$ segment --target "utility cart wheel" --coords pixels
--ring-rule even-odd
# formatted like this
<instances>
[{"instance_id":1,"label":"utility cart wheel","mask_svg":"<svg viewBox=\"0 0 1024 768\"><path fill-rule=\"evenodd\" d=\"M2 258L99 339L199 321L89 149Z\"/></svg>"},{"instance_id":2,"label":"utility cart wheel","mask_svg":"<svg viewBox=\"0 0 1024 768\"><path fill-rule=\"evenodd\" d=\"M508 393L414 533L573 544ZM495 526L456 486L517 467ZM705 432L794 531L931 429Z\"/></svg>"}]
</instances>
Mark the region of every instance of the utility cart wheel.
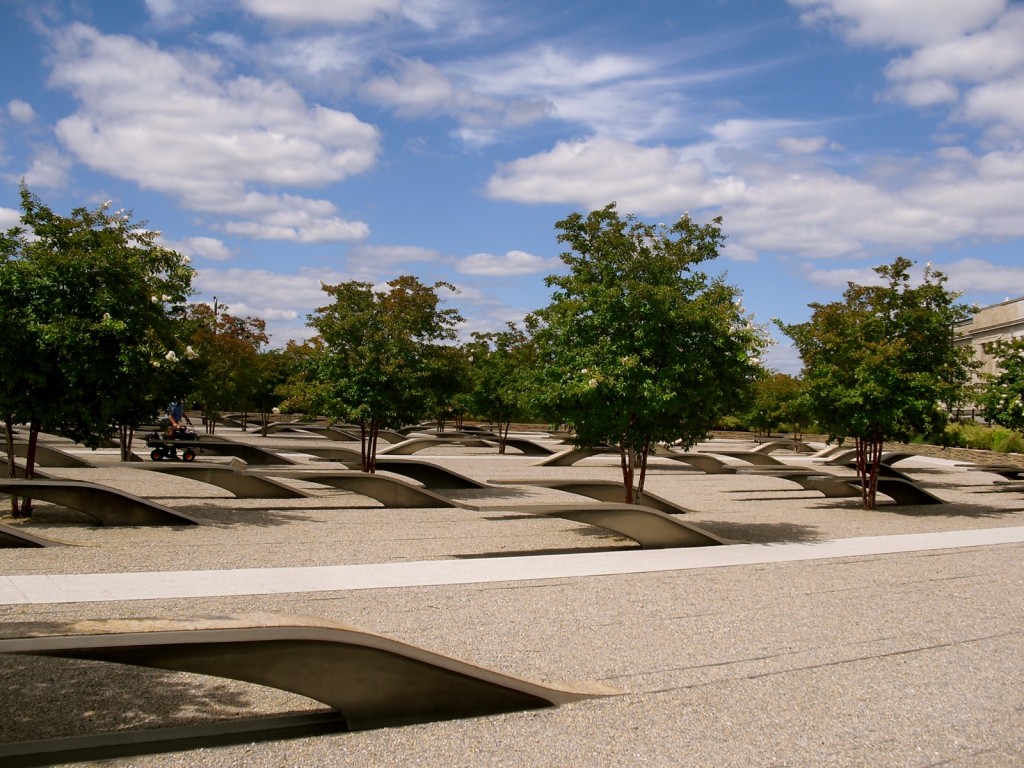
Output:
<instances>
[{"instance_id":1,"label":"utility cart wheel","mask_svg":"<svg viewBox=\"0 0 1024 768\"><path fill-rule=\"evenodd\" d=\"M195 460L196 455L194 451L190 448L186 448L182 455L182 459L186 462L191 462Z\"/></svg>"},{"instance_id":2,"label":"utility cart wheel","mask_svg":"<svg viewBox=\"0 0 1024 768\"><path fill-rule=\"evenodd\" d=\"M160 448L154 448L150 454L152 461L161 461L164 457L164 451Z\"/></svg>"}]
</instances>

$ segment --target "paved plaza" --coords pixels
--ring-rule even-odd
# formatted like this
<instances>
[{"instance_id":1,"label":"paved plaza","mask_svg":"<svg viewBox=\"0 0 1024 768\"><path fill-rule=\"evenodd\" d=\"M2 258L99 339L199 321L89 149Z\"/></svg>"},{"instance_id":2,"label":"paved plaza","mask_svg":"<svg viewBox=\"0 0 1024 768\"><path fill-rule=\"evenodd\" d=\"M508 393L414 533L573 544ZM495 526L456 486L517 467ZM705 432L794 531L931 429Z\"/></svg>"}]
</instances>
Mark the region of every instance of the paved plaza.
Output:
<instances>
[{"instance_id":1,"label":"paved plaza","mask_svg":"<svg viewBox=\"0 0 1024 768\"><path fill-rule=\"evenodd\" d=\"M602 528L526 513L524 506L577 500L560 490L513 484L442 492L469 508L386 509L359 494L289 479L312 495L302 499L238 499L216 487L118 465L114 452L80 452L97 467L50 470L66 478L89 479L154 499L202 520L198 527L100 528L78 513L39 503L31 531L78 546L1 550L0 617L7 622L278 613L344 623L510 675L548 683L598 682L617 693L550 709L348 733L327 727L312 735L276 739L164 745L162 751L104 760L106 765L435 766L1012 766L1024 764L1024 490L946 458L914 457L899 468L946 503L934 506L881 505L867 513L856 498L827 498L780 478L741 473L709 475L673 461L652 458L647 489L691 510L678 518L736 543L717 547L647 550ZM64 659L0 656L0 756L10 743L152 728L169 729L324 713L319 703L277 690L196 675ZM596 456L571 467L538 467L539 458L451 445L427 449L413 456L481 481L550 478L618 479L617 456ZM330 442L310 434L258 436L224 428L221 434L311 461L301 447ZM750 448L750 443L717 439L696 447L701 450ZM793 466L819 466L808 457L775 453Z\"/></svg>"}]
</instances>

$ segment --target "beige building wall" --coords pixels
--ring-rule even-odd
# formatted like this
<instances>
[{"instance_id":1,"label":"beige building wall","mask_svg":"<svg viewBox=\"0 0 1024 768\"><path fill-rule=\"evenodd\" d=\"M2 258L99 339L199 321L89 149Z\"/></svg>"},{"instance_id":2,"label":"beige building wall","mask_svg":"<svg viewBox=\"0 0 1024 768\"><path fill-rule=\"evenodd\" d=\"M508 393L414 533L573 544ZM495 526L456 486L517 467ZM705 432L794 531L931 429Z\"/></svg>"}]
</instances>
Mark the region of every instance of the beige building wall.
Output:
<instances>
[{"instance_id":1,"label":"beige building wall","mask_svg":"<svg viewBox=\"0 0 1024 768\"><path fill-rule=\"evenodd\" d=\"M984 345L991 342L1024 336L1024 297L980 308L971 319L958 324L955 328L956 344L973 346L977 357L983 364L978 373L980 379L984 373L993 374L997 373L995 360L984 352Z\"/></svg>"}]
</instances>

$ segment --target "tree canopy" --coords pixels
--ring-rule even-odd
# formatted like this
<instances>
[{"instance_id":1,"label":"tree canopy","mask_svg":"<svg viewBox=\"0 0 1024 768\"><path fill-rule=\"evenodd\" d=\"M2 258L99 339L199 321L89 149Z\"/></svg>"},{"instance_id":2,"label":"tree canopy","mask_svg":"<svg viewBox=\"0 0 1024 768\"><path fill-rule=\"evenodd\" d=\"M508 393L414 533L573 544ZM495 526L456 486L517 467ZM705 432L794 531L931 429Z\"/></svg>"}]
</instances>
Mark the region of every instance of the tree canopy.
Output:
<instances>
[{"instance_id":1,"label":"tree canopy","mask_svg":"<svg viewBox=\"0 0 1024 768\"><path fill-rule=\"evenodd\" d=\"M7 366L0 382L0 412L7 423L29 423L29 475L38 431L54 431L90 446L99 445L121 427L123 453L133 429L153 416L154 400L160 399L168 383L157 367L183 347L177 316L191 290L193 271L182 255L157 245L158 232L151 231L125 211L110 211L107 203L95 209L77 208L68 216L59 216L23 185L21 189L21 225L3 233L0 268L0 308L5 324L0 354Z\"/></svg>"},{"instance_id":2,"label":"tree canopy","mask_svg":"<svg viewBox=\"0 0 1024 768\"><path fill-rule=\"evenodd\" d=\"M508 323L504 331L486 333L474 332L470 343L465 346L470 366L472 383L468 398L469 406L476 415L492 421L498 426L500 453L505 453L510 425L513 419L526 419L532 416L533 392L536 356L534 343L527 333L514 323Z\"/></svg>"},{"instance_id":3,"label":"tree canopy","mask_svg":"<svg viewBox=\"0 0 1024 768\"><path fill-rule=\"evenodd\" d=\"M969 307L958 302L959 294L945 288L947 276L927 265L917 286L911 283L911 260L899 257L891 264L874 267L882 282L871 286L849 283L842 300L826 304L811 304L812 318L805 323L779 326L791 338L802 357L809 398L815 421L835 438L850 437L856 440L865 508L874 508L882 443L887 439L905 439L914 433L930 435L941 432L948 419L948 411L963 400L973 365L971 348L953 345L953 324L968 317Z\"/></svg>"},{"instance_id":4,"label":"tree canopy","mask_svg":"<svg viewBox=\"0 0 1024 768\"><path fill-rule=\"evenodd\" d=\"M539 323L536 333L540 407L552 420L572 426L578 446L618 445L627 502L638 500L642 492L648 453L656 442L680 442L687 447L704 438L722 414L734 407L756 372L766 336L743 313L738 290L720 277L709 278L698 266L715 259L724 240L720 217L702 225L686 214L670 226L647 224L630 215L620 217L614 202L585 216L575 212L557 224L559 241L570 248L560 256L568 273L549 276L545 282L554 289L551 304L535 313Z\"/></svg>"},{"instance_id":5,"label":"tree canopy","mask_svg":"<svg viewBox=\"0 0 1024 768\"><path fill-rule=\"evenodd\" d=\"M983 407L986 418L1010 429L1024 432L1024 338L998 340L987 345L985 351L996 358L998 373L987 376L979 399Z\"/></svg>"},{"instance_id":6,"label":"tree canopy","mask_svg":"<svg viewBox=\"0 0 1024 768\"><path fill-rule=\"evenodd\" d=\"M361 426L363 471L374 472L377 434L381 428L399 428L422 418L428 408L430 384L437 370L438 344L455 339L457 325L463 320L456 309L441 307L440 289L455 290L450 284L441 282L426 286L413 276L401 276L387 283L387 290L377 290L369 283L352 281L321 287L334 301L309 316L309 324L316 329L323 344L320 354L310 357L315 386L311 390L319 411L334 419L353 421Z\"/></svg>"}]
</instances>

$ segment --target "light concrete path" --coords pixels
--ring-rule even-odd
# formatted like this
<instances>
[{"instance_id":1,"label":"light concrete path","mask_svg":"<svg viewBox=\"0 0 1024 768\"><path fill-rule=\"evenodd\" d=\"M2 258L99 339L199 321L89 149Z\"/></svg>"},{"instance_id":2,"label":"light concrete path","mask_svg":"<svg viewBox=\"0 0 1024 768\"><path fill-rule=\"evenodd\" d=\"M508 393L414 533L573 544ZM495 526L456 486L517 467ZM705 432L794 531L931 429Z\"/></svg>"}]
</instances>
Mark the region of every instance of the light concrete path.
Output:
<instances>
[{"instance_id":1,"label":"light concrete path","mask_svg":"<svg viewBox=\"0 0 1024 768\"><path fill-rule=\"evenodd\" d=\"M0 576L0 605L117 601L339 591L421 586L521 581L658 572L853 557L1017 543L1024 543L1024 526L839 539L813 543L749 544L720 547L627 551L338 566L126 573L23 575Z\"/></svg>"}]
</instances>

